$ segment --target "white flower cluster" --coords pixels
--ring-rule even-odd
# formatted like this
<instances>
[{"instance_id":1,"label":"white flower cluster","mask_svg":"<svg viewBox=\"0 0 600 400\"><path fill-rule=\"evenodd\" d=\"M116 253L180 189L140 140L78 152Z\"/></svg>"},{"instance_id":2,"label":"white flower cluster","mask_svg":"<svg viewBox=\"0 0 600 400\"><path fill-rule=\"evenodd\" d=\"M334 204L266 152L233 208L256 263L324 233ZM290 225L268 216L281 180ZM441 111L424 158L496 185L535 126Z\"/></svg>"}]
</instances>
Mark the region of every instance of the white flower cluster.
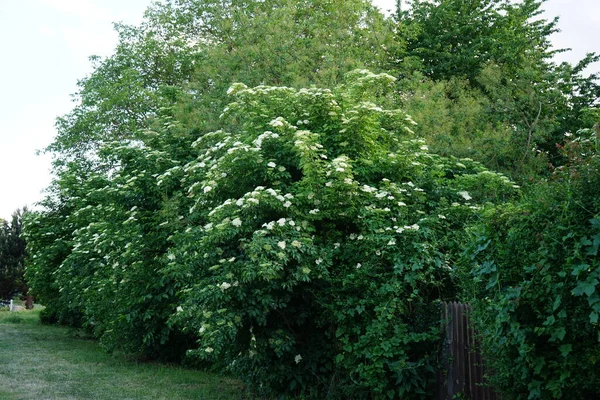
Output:
<instances>
[{"instance_id":1,"label":"white flower cluster","mask_svg":"<svg viewBox=\"0 0 600 400\"><path fill-rule=\"evenodd\" d=\"M219 285L218 286L221 291L224 291L232 287L236 287L239 286L239 281L238 283L237 281L233 283L223 282Z\"/></svg>"},{"instance_id":2,"label":"white flower cluster","mask_svg":"<svg viewBox=\"0 0 600 400\"><path fill-rule=\"evenodd\" d=\"M283 127L290 124L282 117L278 117L269 122L269 125L276 128L281 127Z\"/></svg>"},{"instance_id":3,"label":"white flower cluster","mask_svg":"<svg viewBox=\"0 0 600 400\"><path fill-rule=\"evenodd\" d=\"M257 137L253 142L253 143L257 148L261 148L263 141L269 139L276 139L280 138L280 135L276 133L269 131L265 131L265 132Z\"/></svg>"},{"instance_id":4,"label":"white flower cluster","mask_svg":"<svg viewBox=\"0 0 600 400\"><path fill-rule=\"evenodd\" d=\"M274 226L284 227L287 223L289 226L296 227L296 230L300 230L300 226L296 226L296 222L291 219L281 218L279 220L266 223L265 223L261 226L264 227L268 230L272 230L276 227Z\"/></svg>"},{"instance_id":5,"label":"white flower cluster","mask_svg":"<svg viewBox=\"0 0 600 400\"><path fill-rule=\"evenodd\" d=\"M460 191L456 193L468 201L472 199L472 198L467 191Z\"/></svg>"}]
</instances>

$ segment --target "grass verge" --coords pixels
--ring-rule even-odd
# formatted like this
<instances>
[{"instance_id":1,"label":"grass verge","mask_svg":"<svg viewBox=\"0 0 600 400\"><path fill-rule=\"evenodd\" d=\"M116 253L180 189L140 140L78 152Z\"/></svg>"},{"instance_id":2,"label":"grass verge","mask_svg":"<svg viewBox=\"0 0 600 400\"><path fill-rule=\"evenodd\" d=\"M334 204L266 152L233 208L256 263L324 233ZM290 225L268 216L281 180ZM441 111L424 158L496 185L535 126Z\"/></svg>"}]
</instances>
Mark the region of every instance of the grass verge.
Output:
<instances>
[{"instance_id":1,"label":"grass verge","mask_svg":"<svg viewBox=\"0 0 600 400\"><path fill-rule=\"evenodd\" d=\"M72 338L67 328L41 325L39 321L39 310L12 312L0 311L0 400L29 400L96 399L100 400L183 399L206 399L225 400L242 399L241 384L236 380L211 374L158 364L131 362L122 357L105 354L95 341Z\"/></svg>"}]
</instances>

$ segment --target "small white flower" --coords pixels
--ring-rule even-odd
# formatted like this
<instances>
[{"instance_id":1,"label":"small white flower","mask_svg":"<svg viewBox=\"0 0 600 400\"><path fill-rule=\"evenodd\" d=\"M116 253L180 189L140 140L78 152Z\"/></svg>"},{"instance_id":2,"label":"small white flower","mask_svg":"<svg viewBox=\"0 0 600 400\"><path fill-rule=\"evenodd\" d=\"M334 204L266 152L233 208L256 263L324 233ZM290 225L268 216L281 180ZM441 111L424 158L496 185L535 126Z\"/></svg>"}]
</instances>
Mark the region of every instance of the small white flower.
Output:
<instances>
[{"instance_id":1,"label":"small white flower","mask_svg":"<svg viewBox=\"0 0 600 400\"><path fill-rule=\"evenodd\" d=\"M459 195L463 197L467 201L472 199L472 198L469 194L469 193L465 191L462 191L458 192Z\"/></svg>"},{"instance_id":2,"label":"small white flower","mask_svg":"<svg viewBox=\"0 0 600 400\"><path fill-rule=\"evenodd\" d=\"M271 168L275 168L276 166L277 165L273 162L270 162L266 165Z\"/></svg>"},{"instance_id":3,"label":"small white flower","mask_svg":"<svg viewBox=\"0 0 600 400\"><path fill-rule=\"evenodd\" d=\"M236 218L231 222L233 226L238 227L242 225L242 222L240 218Z\"/></svg>"},{"instance_id":4,"label":"small white flower","mask_svg":"<svg viewBox=\"0 0 600 400\"><path fill-rule=\"evenodd\" d=\"M315 262L317 265L321 264L323 260L319 258L320 259L315 260Z\"/></svg>"},{"instance_id":5,"label":"small white flower","mask_svg":"<svg viewBox=\"0 0 600 400\"><path fill-rule=\"evenodd\" d=\"M289 208L292 204L290 201L286 201L283 205L285 208Z\"/></svg>"},{"instance_id":6,"label":"small white flower","mask_svg":"<svg viewBox=\"0 0 600 400\"><path fill-rule=\"evenodd\" d=\"M364 238L365 237L361 234L357 236L358 241L359 240L363 240Z\"/></svg>"},{"instance_id":7,"label":"small white flower","mask_svg":"<svg viewBox=\"0 0 600 400\"><path fill-rule=\"evenodd\" d=\"M332 186L332 182L330 181L328 182L326 182L325 185L327 187L331 187Z\"/></svg>"},{"instance_id":8,"label":"small white flower","mask_svg":"<svg viewBox=\"0 0 600 400\"><path fill-rule=\"evenodd\" d=\"M345 169L340 167L339 167L335 169L337 170L335 171L340 172L345 172Z\"/></svg>"},{"instance_id":9,"label":"small white flower","mask_svg":"<svg viewBox=\"0 0 600 400\"><path fill-rule=\"evenodd\" d=\"M318 213L320 210L318 209L312 209L314 210L310 210L309 213L309 214L313 214L313 215Z\"/></svg>"},{"instance_id":10,"label":"small white flower","mask_svg":"<svg viewBox=\"0 0 600 400\"><path fill-rule=\"evenodd\" d=\"M205 194L206 193L207 193L211 191L212 189L212 187L210 186L205 186L203 190Z\"/></svg>"},{"instance_id":11,"label":"small white flower","mask_svg":"<svg viewBox=\"0 0 600 400\"><path fill-rule=\"evenodd\" d=\"M285 249L286 247L286 243L285 241L281 241L277 243L278 247L282 248L280 249Z\"/></svg>"},{"instance_id":12,"label":"small white flower","mask_svg":"<svg viewBox=\"0 0 600 400\"><path fill-rule=\"evenodd\" d=\"M278 225L280 226L284 226L286 222L286 219L284 218L280 218L277 222Z\"/></svg>"},{"instance_id":13,"label":"small white flower","mask_svg":"<svg viewBox=\"0 0 600 400\"><path fill-rule=\"evenodd\" d=\"M352 184L353 182L351 178L345 178L344 181L345 184Z\"/></svg>"},{"instance_id":14,"label":"small white flower","mask_svg":"<svg viewBox=\"0 0 600 400\"><path fill-rule=\"evenodd\" d=\"M176 309L177 312L182 312L183 310L182 306L178 306Z\"/></svg>"},{"instance_id":15,"label":"small white flower","mask_svg":"<svg viewBox=\"0 0 600 400\"><path fill-rule=\"evenodd\" d=\"M363 190L365 192L369 193L371 192L375 192L373 191L377 190L367 185L362 185L364 186L360 189Z\"/></svg>"},{"instance_id":16,"label":"small white flower","mask_svg":"<svg viewBox=\"0 0 600 400\"><path fill-rule=\"evenodd\" d=\"M220 286L219 284L220 289L224 291L226 290L232 286L231 284L227 282L223 282Z\"/></svg>"},{"instance_id":17,"label":"small white flower","mask_svg":"<svg viewBox=\"0 0 600 400\"><path fill-rule=\"evenodd\" d=\"M176 259L176 256L175 255L170 253L170 254L167 255L167 258L172 261Z\"/></svg>"},{"instance_id":18,"label":"small white flower","mask_svg":"<svg viewBox=\"0 0 600 400\"><path fill-rule=\"evenodd\" d=\"M295 356L294 361L295 359L296 364L299 364L301 362L302 358L300 354L299 354Z\"/></svg>"},{"instance_id":19,"label":"small white flower","mask_svg":"<svg viewBox=\"0 0 600 400\"><path fill-rule=\"evenodd\" d=\"M334 248L336 248L336 249L340 247L340 243L336 243L338 242L334 243Z\"/></svg>"},{"instance_id":20,"label":"small white flower","mask_svg":"<svg viewBox=\"0 0 600 400\"><path fill-rule=\"evenodd\" d=\"M406 203L402 202L398 202L398 204L397 202L398 206L407 206Z\"/></svg>"},{"instance_id":21,"label":"small white flower","mask_svg":"<svg viewBox=\"0 0 600 400\"><path fill-rule=\"evenodd\" d=\"M387 244L388 246L392 246L396 244L396 241L393 237Z\"/></svg>"},{"instance_id":22,"label":"small white flower","mask_svg":"<svg viewBox=\"0 0 600 400\"><path fill-rule=\"evenodd\" d=\"M446 219L446 217L445 216L440 214L439 216L438 214L438 218L442 219Z\"/></svg>"},{"instance_id":23,"label":"small white flower","mask_svg":"<svg viewBox=\"0 0 600 400\"><path fill-rule=\"evenodd\" d=\"M241 198L237 200L236 203L237 206L242 206L244 204L244 200L245 199Z\"/></svg>"},{"instance_id":24,"label":"small white flower","mask_svg":"<svg viewBox=\"0 0 600 400\"><path fill-rule=\"evenodd\" d=\"M214 349L210 347L206 347L208 348L205 348L205 352L210 353L211 353L215 350Z\"/></svg>"},{"instance_id":25,"label":"small white flower","mask_svg":"<svg viewBox=\"0 0 600 400\"><path fill-rule=\"evenodd\" d=\"M302 243L299 241L296 240L292 241L291 245L297 248L301 248L302 247Z\"/></svg>"},{"instance_id":26,"label":"small white flower","mask_svg":"<svg viewBox=\"0 0 600 400\"><path fill-rule=\"evenodd\" d=\"M381 255L381 251L379 250L377 250L376 253L377 256L380 256Z\"/></svg>"},{"instance_id":27,"label":"small white flower","mask_svg":"<svg viewBox=\"0 0 600 400\"><path fill-rule=\"evenodd\" d=\"M292 220L291 220L288 222L290 226L294 226L297 224Z\"/></svg>"},{"instance_id":28,"label":"small white flower","mask_svg":"<svg viewBox=\"0 0 600 400\"><path fill-rule=\"evenodd\" d=\"M201 334L205 332L206 330L205 326L201 326L200 330L199 328L199 333Z\"/></svg>"},{"instance_id":29,"label":"small white flower","mask_svg":"<svg viewBox=\"0 0 600 400\"><path fill-rule=\"evenodd\" d=\"M274 127L279 127L284 126L284 121L282 117L279 117L269 122L269 126L270 125Z\"/></svg>"},{"instance_id":30,"label":"small white flower","mask_svg":"<svg viewBox=\"0 0 600 400\"><path fill-rule=\"evenodd\" d=\"M362 266L362 264L361 263L357 263L356 265L356 269L360 269Z\"/></svg>"}]
</instances>

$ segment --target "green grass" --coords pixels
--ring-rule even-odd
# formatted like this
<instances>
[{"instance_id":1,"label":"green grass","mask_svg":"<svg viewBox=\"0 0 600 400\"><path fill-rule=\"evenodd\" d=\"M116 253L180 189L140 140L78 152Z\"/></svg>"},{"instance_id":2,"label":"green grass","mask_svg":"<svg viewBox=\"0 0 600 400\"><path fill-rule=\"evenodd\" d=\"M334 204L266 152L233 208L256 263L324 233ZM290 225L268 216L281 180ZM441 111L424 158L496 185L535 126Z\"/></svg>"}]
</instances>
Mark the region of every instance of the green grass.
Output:
<instances>
[{"instance_id":1,"label":"green grass","mask_svg":"<svg viewBox=\"0 0 600 400\"><path fill-rule=\"evenodd\" d=\"M93 341L74 338L67 328L41 325L39 321L39 310L12 312L0 311L0 400L29 400L96 399L100 400L153 399L214 399L230 400L243 398L240 381L216 375L159 364L131 362L122 357L108 355Z\"/></svg>"}]
</instances>

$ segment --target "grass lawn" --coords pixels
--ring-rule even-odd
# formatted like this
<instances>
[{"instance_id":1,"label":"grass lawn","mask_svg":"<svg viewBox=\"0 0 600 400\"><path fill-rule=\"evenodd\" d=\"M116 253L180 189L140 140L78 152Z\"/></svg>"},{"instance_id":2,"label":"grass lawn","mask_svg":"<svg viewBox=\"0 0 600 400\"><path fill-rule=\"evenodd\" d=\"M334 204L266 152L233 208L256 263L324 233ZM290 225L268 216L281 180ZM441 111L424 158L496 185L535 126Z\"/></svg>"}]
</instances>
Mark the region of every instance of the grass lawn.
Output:
<instances>
[{"instance_id":1,"label":"grass lawn","mask_svg":"<svg viewBox=\"0 0 600 400\"><path fill-rule=\"evenodd\" d=\"M243 399L241 384L236 380L216 375L157 364L131 362L122 357L112 356L103 352L96 342L72 337L67 328L41 325L39 321L39 310L14 312L0 311L0 400L101 399L111 400L142 399L220 399L224 400Z\"/></svg>"}]
</instances>

